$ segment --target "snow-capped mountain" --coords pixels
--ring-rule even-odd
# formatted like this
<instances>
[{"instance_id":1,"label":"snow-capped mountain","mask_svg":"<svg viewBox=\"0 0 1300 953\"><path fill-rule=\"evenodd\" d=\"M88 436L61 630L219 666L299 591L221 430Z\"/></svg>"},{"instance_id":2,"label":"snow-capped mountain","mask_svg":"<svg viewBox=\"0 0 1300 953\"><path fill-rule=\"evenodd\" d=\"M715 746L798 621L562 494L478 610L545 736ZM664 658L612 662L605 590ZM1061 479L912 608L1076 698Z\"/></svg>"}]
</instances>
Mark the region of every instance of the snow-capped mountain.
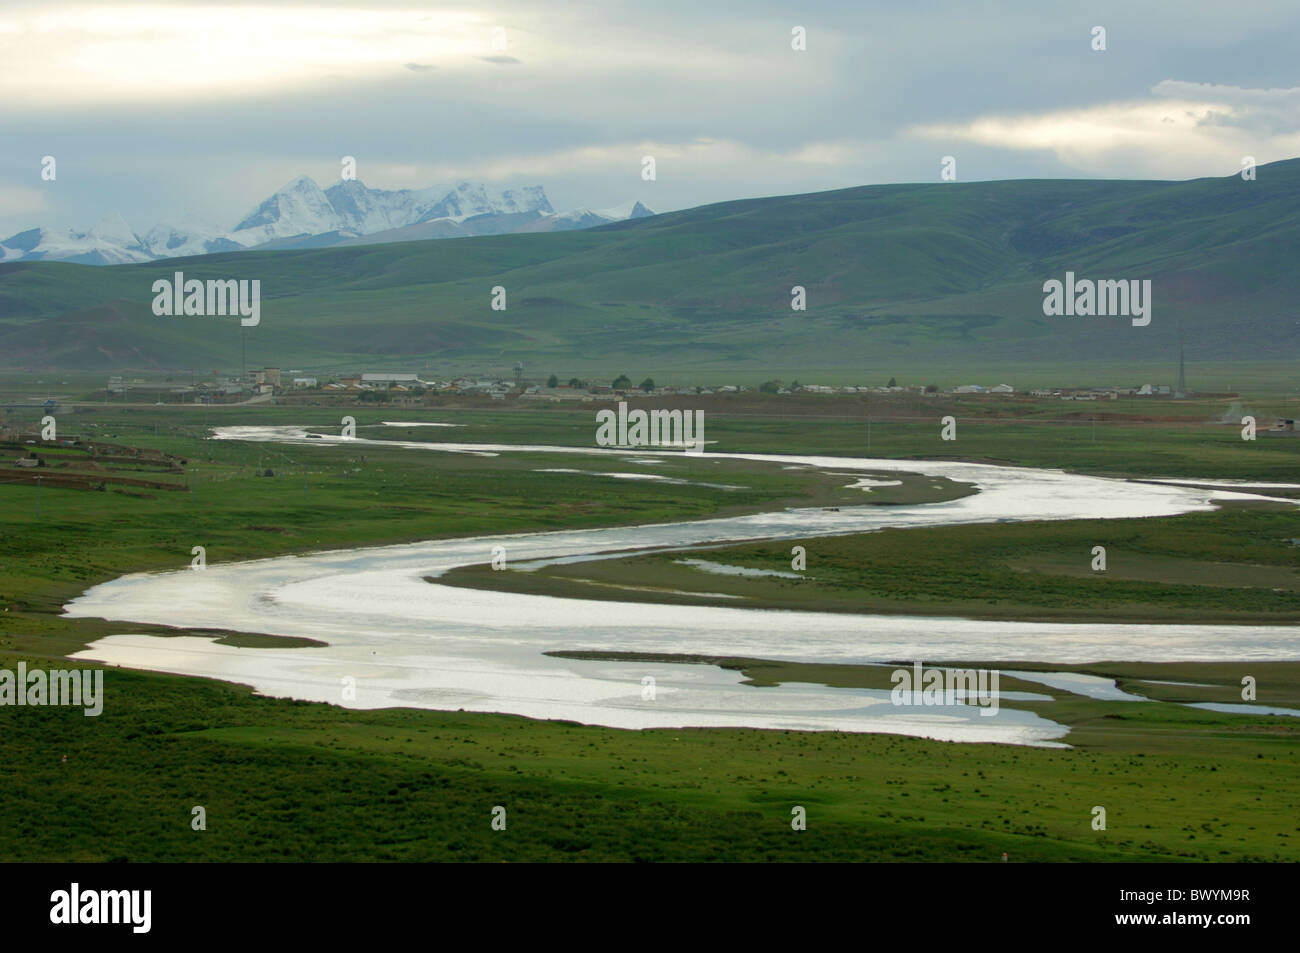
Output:
<instances>
[{"instance_id":1,"label":"snow-capped mountain","mask_svg":"<svg viewBox=\"0 0 1300 953\"><path fill-rule=\"evenodd\" d=\"M118 264L148 261L156 258L120 215L108 217L86 233L38 228L29 229L4 240L0 245L0 261L29 260L57 260L88 264Z\"/></svg>"},{"instance_id":2,"label":"snow-capped mountain","mask_svg":"<svg viewBox=\"0 0 1300 953\"><path fill-rule=\"evenodd\" d=\"M379 234L429 222L443 222L459 226L471 219L513 216L540 217L554 212L541 186L491 192L481 184L462 182L452 186L437 186L421 190L371 190L358 180L341 181L324 191L310 178L301 176L273 195L235 226L229 236L248 248L274 241L284 248L286 239L337 235L339 240ZM483 234L478 230L470 230L466 234Z\"/></svg>"},{"instance_id":3,"label":"snow-capped mountain","mask_svg":"<svg viewBox=\"0 0 1300 953\"><path fill-rule=\"evenodd\" d=\"M655 214L639 201L632 201L609 209L593 210L580 207L570 211L543 216L535 223L519 230L526 231L553 231L593 227L618 221L648 217Z\"/></svg>"},{"instance_id":4,"label":"snow-capped mountain","mask_svg":"<svg viewBox=\"0 0 1300 953\"><path fill-rule=\"evenodd\" d=\"M60 260L94 264L116 264L257 248L317 247L531 231L553 231L586 228L654 214L638 201L599 211L582 208L557 214L539 185L493 192L482 184L466 182L417 190L368 189L359 179L340 181L324 191L311 177L299 176L254 208L229 230L195 220L157 224L141 237L119 216L110 217L86 233L31 229L0 241L0 261Z\"/></svg>"},{"instance_id":5,"label":"snow-capped mountain","mask_svg":"<svg viewBox=\"0 0 1300 953\"><path fill-rule=\"evenodd\" d=\"M343 219L314 180L306 176L300 176L265 200L234 227L230 236L247 248L272 240L303 235L314 235L339 230L345 227Z\"/></svg>"},{"instance_id":6,"label":"snow-capped mountain","mask_svg":"<svg viewBox=\"0 0 1300 953\"><path fill-rule=\"evenodd\" d=\"M228 237L228 230L204 221L188 218L182 221L160 223L144 235L143 242L153 257L178 257L241 250L244 246Z\"/></svg>"}]
</instances>

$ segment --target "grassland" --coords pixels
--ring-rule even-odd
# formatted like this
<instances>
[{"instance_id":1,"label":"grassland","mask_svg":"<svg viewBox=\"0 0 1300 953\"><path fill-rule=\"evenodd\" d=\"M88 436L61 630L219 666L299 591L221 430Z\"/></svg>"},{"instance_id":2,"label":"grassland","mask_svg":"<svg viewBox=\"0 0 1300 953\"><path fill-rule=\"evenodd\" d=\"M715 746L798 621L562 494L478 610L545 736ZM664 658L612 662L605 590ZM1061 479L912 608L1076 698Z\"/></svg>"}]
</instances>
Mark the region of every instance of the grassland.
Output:
<instances>
[{"instance_id":1,"label":"grassland","mask_svg":"<svg viewBox=\"0 0 1300 953\"><path fill-rule=\"evenodd\" d=\"M632 732L491 715L398 710L366 712L252 697L236 686L110 669L106 681L110 702L96 720L75 709L4 709L6 756L0 764L0 856L13 860L642 860L997 861L1004 850L1013 861L1294 861L1300 856L1294 787L1296 734L1288 719L1223 715L1158 703L1101 703L1066 697L1042 706L1074 724L1080 745L1074 751L943 743L894 736L694 729ZM807 808L808 830L791 831L791 809ZM490 829L492 807L507 808L507 831ZM206 808L207 831L191 830L191 808ZM1107 808L1107 830L1091 829L1094 806Z\"/></svg>"},{"instance_id":2,"label":"grassland","mask_svg":"<svg viewBox=\"0 0 1300 953\"><path fill-rule=\"evenodd\" d=\"M44 262L0 264L0 351L8 368L146 369L239 366L244 342L251 361L316 371L424 367L508 371L517 360L546 373L612 376L622 371L682 382L708 375L854 380L955 384L998 376L1015 385L1144 382L1156 367L1171 384L1183 330L1194 387L1218 390L1270 382L1292 388L1296 327L1291 315L1298 288L1290 265L1299 239L1300 159L1260 167L1258 182L1245 183L1237 176L1186 182L1018 181L881 186L717 204L589 231L302 250L232 253L109 268ZM244 334L234 319L158 318L151 313L152 281L178 271L193 279L256 279L262 283L262 321ZM1086 277L1151 279L1152 324L1136 329L1126 318L1048 318L1042 314L1042 282L1070 271ZM492 311L489 294L496 285L508 290L507 310ZM808 309L791 311L792 287L806 288Z\"/></svg>"},{"instance_id":3,"label":"grassland","mask_svg":"<svg viewBox=\"0 0 1300 953\"><path fill-rule=\"evenodd\" d=\"M0 762L0 856L18 860L997 860L1005 850L1013 861L1240 860L1295 861L1297 852L1295 719L1198 711L1176 701L1230 700L1242 670L1259 678L1261 704L1296 705L1300 695L1294 663L1146 666L1098 663L1086 669L1162 702L1100 702L1036 686L1056 701L1035 703L1043 716L1070 726L1072 751L952 744L889 736L709 729L631 732L494 715L404 710L358 711L253 696L242 686L116 669L105 673L109 702L98 719L72 709L0 709L5 756ZM792 505L842 505L845 481L756 464L670 457L671 473L693 482L741 485L744 491L536 472L541 466L610 471L612 458L583 455L477 457L373 445L277 447L200 440L205 425L289 422L338 427L334 410L262 407L216 410L126 407L60 417L60 430L120 445L152 448L184 464L159 463L152 479L176 482L179 491L107 485L105 491L44 488L38 520L32 485L0 484L0 667L47 665L122 625L60 618L59 607L90 584L128 572L180 568L201 543L211 562L447 536L684 519ZM939 444L932 420L900 415L872 433L872 452L970 452L977 439L981 455L1107 471L1131 460L1148 474L1260 479L1293 475L1294 443L1242 445L1203 425L1116 424L1095 446L1077 423L992 421L962 429L957 449ZM1242 508L1185 529L1122 527L1113 564L1121 574L1126 547L1198 563L1245 560L1283 570L1292 563L1259 556L1282 527L1277 511ZM419 438L591 445L591 413L485 411L453 415L426 410L357 413L363 435L378 436L383 419L453 419L468 426ZM709 423L723 449L859 453L857 422L737 418ZM865 688L880 669L783 666L758 660L721 660L766 685L794 679ZM1014 571L1022 543L1007 526L1005 536L943 538L953 566L993 572L992 550ZM1114 523L1054 524L1033 541L1047 569ZM933 567L910 533L897 535L924 581ZM856 545L848 539L810 541L810 570L829 545ZM1089 585L1094 580L1051 571L1051 586ZM808 808L808 831L790 830L794 805ZM508 808L508 830L490 829L495 804ZM189 827L195 804L207 808L208 831ZM1107 831L1090 827L1096 805L1108 808ZM1118 577L1105 583L1138 588L1161 583ZM1210 688L1157 685L1145 679L1208 683ZM245 634L238 644L268 644Z\"/></svg>"},{"instance_id":4,"label":"grassland","mask_svg":"<svg viewBox=\"0 0 1300 953\"><path fill-rule=\"evenodd\" d=\"M853 613L897 613L1031 621L1081 622L1290 624L1300 622L1300 519L1293 503L1233 503L1216 512L1158 519L974 525L897 530L712 548L697 554L711 563L783 575L726 575L684 561L682 553L656 553L551 566L526 572L493 572L486 566L461 567L439 577L440 584L577 598ZM807 567L790 579L793 546L805 547ZM1106 548L1106 570L1092 569L1094 546Z\"/></svg>"},{"instance_id":5,"label":"grassland","mask_svg":"<svg viewBox=\"0 0 1300 953\"><path fill-rule=\"evenodd\" d=\"M1300 418L1300 400L1293 388L1239 396L1179 400L1130 398L1082 403L1017 396L842 395L838 396L725 394L629 399L635 408L674 407L702 410L706 415L710 448L729 453L751 452L985 461L1118 476L1185 477L1293 482L1300 471L1300 438L1260 435L1256 441L1241 440L1241 417L1252 414L1264 430L1277 418ZM199 406L107 403L87 389L88 379L76 378L51 392L65 403L60 427L84 434L91 423L130 425L135 433L180 439L169 445L192 454L198 452L199 439L209 425L300 424L337 434L343 414L356 417L359 436L437 442L493 442L545 444L591 449L594 445L596 402L576 407L525 401L498 402L429 397L410 406L375 407L358 401L355 395L278 397L276 404ZM3 422L37 432L43 411L31 402L26 408L7 410ZM379 425L382 420L445 420L464 425L454 429L413 428L404 432ZM51 393L32 381L29 386L8 385L11 397ZM941 440L941 417L952 415L957 421L955 441Z\"/></svg>"}]
</instances>

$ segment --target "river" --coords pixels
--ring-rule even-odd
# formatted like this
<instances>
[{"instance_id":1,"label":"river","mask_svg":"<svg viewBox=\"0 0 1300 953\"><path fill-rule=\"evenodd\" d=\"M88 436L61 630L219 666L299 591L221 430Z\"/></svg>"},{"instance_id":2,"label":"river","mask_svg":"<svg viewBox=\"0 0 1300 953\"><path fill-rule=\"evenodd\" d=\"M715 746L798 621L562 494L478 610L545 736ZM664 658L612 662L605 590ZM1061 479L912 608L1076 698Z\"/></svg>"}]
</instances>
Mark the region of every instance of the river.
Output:
<instances>
[{"instance_id":1,"label":"river","mask_svg":"<svg viewBox=\"0 0 1300 953\"><path fill-rule=\"evenodd\" d=\"M465 589L425 581L457 566L489 562L494 546L504 546L508 561L588 556L599 552L990 521L1165 516L1212 509L1215 500L1259 498L1239 490L1192 488L973 463L786 455L705 453L702 459L732 457L829 470L915 472L974 483L980 492L951 502L911 506L789 510L740 517L618 528L476 537L208 565L206 570L130 575L94 587L65 607L67 615L122 621L122 633L99 640L78 656L131 667L250 683L259 693L369 708L399 706L501 712L626 728L721 726L904 733L947 740L1051 745L1066 729L1035 714L1002 707L994 717L981 716L976 706L895 707L886 692L798 684L765 689L741 684L741 674L706 665L558 659L542 653L563 650L729 655L808 662L874 663L897 660L1004 659L1080 662L1104 660L1300 659L1300 629L1282 626L1079 624L1014 622L586 601ZM170 638L132 634L129 622L303 636L328 643L320 648L235 648L192 636ZM592 448L404 442L400 445L431 452L601 454L629 460L656 454ZM218 427L216 438L321 446L343 438L310 438L298 427Z\"/></svg>"}]
</instances>

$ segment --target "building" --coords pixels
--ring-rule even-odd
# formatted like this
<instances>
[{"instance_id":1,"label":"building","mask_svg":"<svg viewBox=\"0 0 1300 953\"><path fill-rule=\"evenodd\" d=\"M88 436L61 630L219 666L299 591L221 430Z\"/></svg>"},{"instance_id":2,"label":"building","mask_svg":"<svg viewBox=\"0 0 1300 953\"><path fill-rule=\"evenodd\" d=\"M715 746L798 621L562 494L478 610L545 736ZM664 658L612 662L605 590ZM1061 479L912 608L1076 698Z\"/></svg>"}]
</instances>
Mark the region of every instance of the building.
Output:
<instances>
[{"instance_id":1,"label":"building","mask_svg":"<svg viewBox=\"0 0 1300 953\"><path fill-rule=\"evenodd\" d=\"M418 375L412 374L368 373L363 373L360 378L359 385L365 387L387 387L398 384L404 385L408 387L421 385Z\"/></svg>"},{"instance_id":2,"label":"building","mask_svg":"<svg viewBox=\"0 0 1300 953\"><path fill-rule=\"evenodd\" d=\"M296 377L292 379L292 384L295 389L310 388L316 388L318 385L317 379L313 377Z\"/></svg>"}]
</instances>

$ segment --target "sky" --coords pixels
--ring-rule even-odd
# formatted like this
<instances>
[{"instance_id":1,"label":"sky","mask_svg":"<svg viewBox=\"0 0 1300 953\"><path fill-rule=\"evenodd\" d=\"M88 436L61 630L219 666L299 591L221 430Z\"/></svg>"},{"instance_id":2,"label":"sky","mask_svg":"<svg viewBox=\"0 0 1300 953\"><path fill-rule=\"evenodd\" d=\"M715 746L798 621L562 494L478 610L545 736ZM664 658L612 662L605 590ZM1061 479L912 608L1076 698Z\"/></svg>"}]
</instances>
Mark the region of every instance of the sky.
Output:
<instances>
[{"instance_id":1,"label":"sky","mask_svg":"<svg viewBox=\"0 0 1300 953\"><path fill-rule=\"evenodd\" d=\"M0 0L0 239L34 226L84 230L117 213L140 233L160 222L202 221L229 228L272 192L304 173L326 188L340 178L343 156L355 157L357 177L373 188L417 188L469 179L496 187L542 184L556 209L609 207L635 199L660 212L729 200L882 183L939 181L944 156L954 157L957 181L1021 178L1186 178L1233 174L1247 155L1261 164L1300 155L1299 5L1292 0L1088 2L958 0L817 2L630 0L444 3L341 0L128 3ZM642 179L643 156L655 156L655 180ZM45 156L54 156L54 179L42 178Z\"/></svg>"}]
</instances>

